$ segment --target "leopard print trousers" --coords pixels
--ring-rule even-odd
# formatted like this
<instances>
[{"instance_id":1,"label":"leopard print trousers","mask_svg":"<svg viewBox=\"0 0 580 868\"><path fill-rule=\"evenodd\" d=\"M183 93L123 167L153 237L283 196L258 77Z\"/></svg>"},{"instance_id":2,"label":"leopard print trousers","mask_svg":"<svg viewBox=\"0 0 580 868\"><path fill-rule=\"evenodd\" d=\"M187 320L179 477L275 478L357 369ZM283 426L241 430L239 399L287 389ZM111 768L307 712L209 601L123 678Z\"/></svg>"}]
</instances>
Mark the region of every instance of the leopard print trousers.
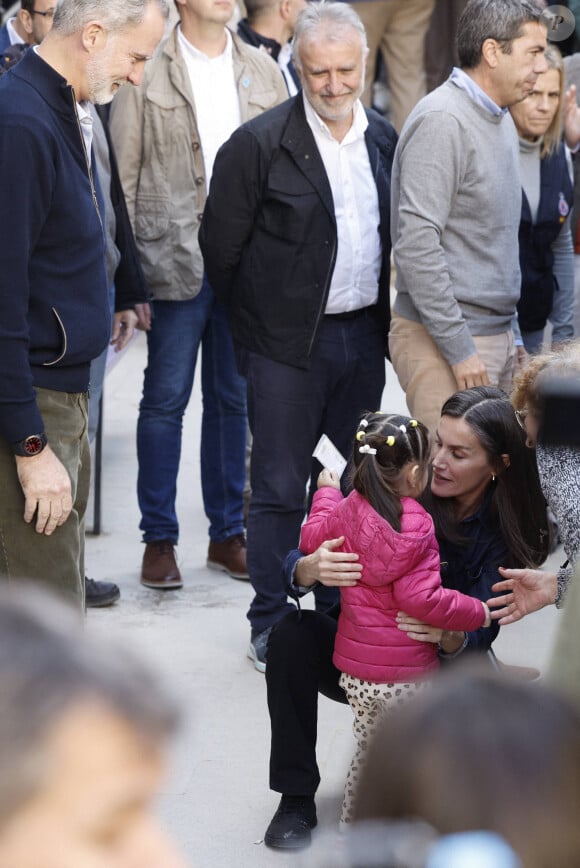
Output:
<instances>
[{"instance_id":1,"label":"leopard print trousers","mask_svg":"<svg viewBox=\"0 0 580 868\"><path fill-rule=\"evenodd\" d=\"M340 821L341 825L352 822L356 790L366 751L372 736L383 719L395 712L402 705L430 685L431 681L422 681L406 683L373 683L342 673L339 682L344 691L354 714L353 732L357 740L357 747L348 774L345 788Z\"/></svg>"}]
</instances>

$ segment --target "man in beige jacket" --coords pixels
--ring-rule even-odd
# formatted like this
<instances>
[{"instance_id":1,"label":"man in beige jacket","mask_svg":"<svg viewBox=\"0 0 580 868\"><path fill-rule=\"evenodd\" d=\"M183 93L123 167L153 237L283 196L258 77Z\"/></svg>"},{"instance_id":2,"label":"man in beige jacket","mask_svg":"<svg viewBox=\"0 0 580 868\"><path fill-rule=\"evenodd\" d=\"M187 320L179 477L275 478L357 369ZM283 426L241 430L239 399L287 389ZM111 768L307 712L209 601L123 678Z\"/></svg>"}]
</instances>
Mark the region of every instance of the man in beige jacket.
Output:
<instances>
[{"instance_id":1,"label":"man in beige jacket","mask_svg":"<svg viewBox=\"0 0 580 868\"><path fill-rule=\"evenodd\" d=\"M182 583L174 552L179 530L175 507L176 487L181 448L182 418L191 393L198 350L201 344L203 407L201 446L201 479L205 512L210 523L207 566L227 572L234 578L247 579L243 510L246 426L245 383L237 372L225 308L218 303L205 276L197 238L216 152L238 126L286 99L286 87L276 63L264 53L246 45L225 27L234 10L234 0L176 0L180 19L146 73L142 87L130 95L121 92L112 109L111 128L128 205L147 281L153 295L153 322L148 338L148 358L137 431L138 493L145 550L141 575L142 584L155 588L179 588Z\"/></svg>"}]
</instances>

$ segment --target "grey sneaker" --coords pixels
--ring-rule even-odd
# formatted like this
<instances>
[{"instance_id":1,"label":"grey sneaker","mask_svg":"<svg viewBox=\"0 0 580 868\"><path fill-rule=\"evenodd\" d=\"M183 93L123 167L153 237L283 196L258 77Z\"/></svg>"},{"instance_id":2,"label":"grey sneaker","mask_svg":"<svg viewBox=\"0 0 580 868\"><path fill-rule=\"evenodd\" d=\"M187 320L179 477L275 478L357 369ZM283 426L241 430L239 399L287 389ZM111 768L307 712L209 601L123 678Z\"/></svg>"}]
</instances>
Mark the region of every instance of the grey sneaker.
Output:
<instances>
[{"instance_id":1,"label":"grey sneaker","mask_svg":"<svg viewBox=\"0 0 580 868\"><path fill-rule=\"evenodd\" d=\"M247 656L252 660L257 671L265 674L268 642L270 633L272 628L270 627L259 633L252 633L251 640L248 649Z\"/></svg>"}]
</instances>

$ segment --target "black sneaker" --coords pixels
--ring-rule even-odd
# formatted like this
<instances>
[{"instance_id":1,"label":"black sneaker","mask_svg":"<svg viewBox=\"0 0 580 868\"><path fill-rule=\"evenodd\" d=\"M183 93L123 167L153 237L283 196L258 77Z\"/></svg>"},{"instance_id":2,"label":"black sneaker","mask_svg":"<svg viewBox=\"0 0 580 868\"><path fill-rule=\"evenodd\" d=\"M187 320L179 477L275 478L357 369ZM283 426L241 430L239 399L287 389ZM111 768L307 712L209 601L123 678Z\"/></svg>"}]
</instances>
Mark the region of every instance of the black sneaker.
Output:
<instances>
[{"instance_id":1,"label":"black sneaker","mask_svg":"<svg viewBox=\"0 0 580 868\"><path fill-rule=\"evenodd\" d=\"M85 590L85 603L87 608L97 608L110 606L118 600L120 596L120 589L116 584L106 581L96 581L85 576L84 580Z\"/></svg>"},{"instance_id":2,"label":"black sneaker","mask_svg":"<svg viewBox=\"0 0 580 868\"><path fill-rule=\"evenodd\" d=\"M298 796L282 795L278 808L269 825L264 837L265 844L270 848L288 850L296 850L308 847L311 842L311 830L317 826L316 808L313 796Z\"/></svg>"}]
</instances>

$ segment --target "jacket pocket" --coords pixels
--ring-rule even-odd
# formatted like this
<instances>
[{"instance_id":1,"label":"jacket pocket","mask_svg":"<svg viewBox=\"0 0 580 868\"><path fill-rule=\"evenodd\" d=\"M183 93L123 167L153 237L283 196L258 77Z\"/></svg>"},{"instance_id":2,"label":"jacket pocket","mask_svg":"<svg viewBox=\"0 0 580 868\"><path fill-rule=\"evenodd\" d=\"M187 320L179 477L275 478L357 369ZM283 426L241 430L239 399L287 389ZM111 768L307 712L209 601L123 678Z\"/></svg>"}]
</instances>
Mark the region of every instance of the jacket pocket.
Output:
<instances>
[{"instance_id":1,"label":"jacket pocket","mask_svg":"<svg viewBox=\"0 0 580 868\"><path fill-rule=\"evenodd\" d=\"M278 104L280 100L279 94L274 88L269 88L258 92L252 92L248 99L248 114L250 119L272 108Z\"/></svg>"},{"instance_id":2,"label":"jacket pocket","mask_svg":"<svg viewBox=\"0 0 580 868\"><path fill-rule=\"evenodd\" d=\"M310 244L320 240L320 216L324 209L314 186L298 170L290 173L275 165L269 174L263 200L263 206L261 216L265 230L271 235L288 243Z\"/></svg>"},{"instance_id":3,"label":"jacket pocket","mask_svg":"<svg viewBox=\"0 0 580 868\"><path fill-rule=\"evenodd\" d=\"M156 197L145 196L138 194L136 199L135 218L135 234L137 238L146 241L152 241L162 238L167 232L169 228L169 206L167 202Z\"/></svg>"},{"instance_id":4,"label":"jacket pocket","mask_svg":"<svg viewBox=\"0 0 580 868\"><path fill-rule=\"evenodd\" d=\"M52 360L43 363L44 366L53 366L61 362L67 353L68 343L67 333L63 321L55 307L51 307L52 311L57 321L61 336L61 350L57 357Z\"/></svg>"}]
</instances>

